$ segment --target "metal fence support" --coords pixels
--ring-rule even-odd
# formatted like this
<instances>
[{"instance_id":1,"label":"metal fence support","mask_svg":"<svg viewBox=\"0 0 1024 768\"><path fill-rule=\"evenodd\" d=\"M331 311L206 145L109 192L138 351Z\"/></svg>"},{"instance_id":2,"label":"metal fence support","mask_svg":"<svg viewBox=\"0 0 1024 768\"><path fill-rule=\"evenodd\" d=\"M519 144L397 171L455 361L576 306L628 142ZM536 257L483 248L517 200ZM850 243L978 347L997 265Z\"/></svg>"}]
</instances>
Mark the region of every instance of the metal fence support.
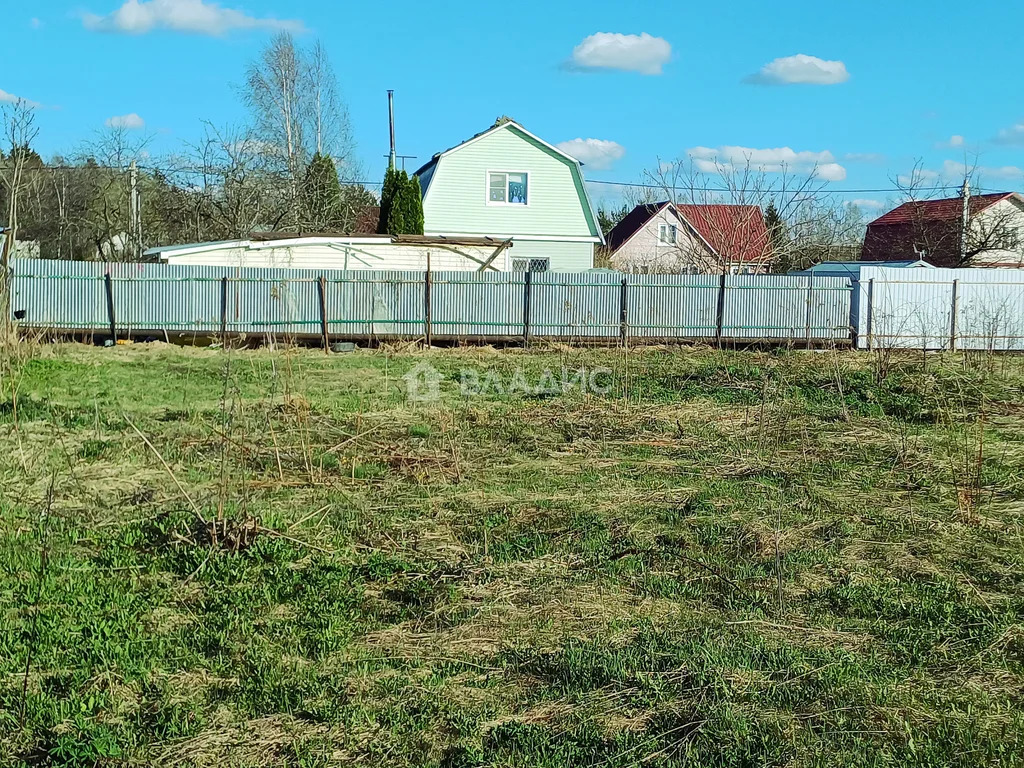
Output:
<instances>
[{"instance_id":1,"label":"metal fence support","mask_svg":"<svg viewBox=\"0 0 1024 768\"><path fill-rule=\"evenodd\" d=\"M723 271L720 277L716 308L716 332L715 334L717 347L721 348L723 335L723 327L725 303L727 274Z\"/></svg>"},{"instance_id":2,"label":"metal fence support","mask_svg":"<svg viewBox=\"0 0 1024 768\"><path fill-rule=\"evenodd\" d=\"M950 330L950 350L955 351L957 347L958 325L958 302L959 298L958 294L959 280L955 278L952 282Z\"/></svg>"},{"instance_id":3,"label":"metal fence support","mask_svg":"<svg viewBox=\"0 0 1024 768\"><path fill-rule=\"evenodd\" d=\"M318 281L319 307L320 311L321 329L323 347L326 353L330 351L329 330L326 295L326 276L320 275Z\"/></svg>"},{"instance_id":4,"label":"metal fence support","mask_svg":"<svg viewBox=\"0 0 1024 768\"><path fill-rule=\"evenodd\" d=\"M431 314L432 310L431 306L432 294L432 271L428 268L425 273L424 288L424 320L425 346L430 347L432 343L432 321Z\"/></svg>"},{"instance_id":5,"label":"metal fence support","mask_svg":"<svg viewBox=\"0 0 1024 768\"><path fill-rule=\"evenodd\" d=\"M227 347L227 319L228 297L228 279L226 276L221 279L221 311L220 330L221 342L223 347Z\"/></svg>"},{"instance_id":6,"label":"metal fence support","mask_svg":"<svg viewBox=\"0 0 1024 768\"><path fill-rule=\"evenodd\" d=\"M524 274L523 313L523 338L524 346L528 346L530 335L531 308L532 296L532 274L528 269Z\"/></svg>"},{"instance_id":7,"label":"metal fence support","mask_svg":"<svg viewBox=\"0 0 1024 768\"><path fill-rule=\"evenodd\" d=\"M626 346L628 342L628 309L627 278L623 277L621 281L620 304L620 342L622 346Z\"/></svg>"},{"instance_id":8,"label":"metal fence support","mask_svg":"<svg viewBox=\"0 0 1024 768\"><path fill-rule=\"evenodd\" d=\"M814 278L813 273L808 277L808 284L806 304L805 327L805 348L811 349L811 330L813 307Z\"/></svg>"},{"instance_id":9,"label":"metal fence support","mask_svg":"<svg viewBox=\"0 0 1024 768\"><path fill-rule=\"evenodd\" d=\"M117 335L111 276L108 270L104 276L107 311L110 333L113 341L116 345L118 339Z\"/></svg>"},{"instance_id":10,"label":"metal fence support","mask_svg":"<svg viewBox=\"0 0 1024 768\"><path fill-rule=\"evenodd\" d=\"M874 309L874 278L871 278L868 283L868 287L867 300L868 304L867 311L867 320L866 324L867 328L868 346L869 350L874 350L874 335L873 331Z\"/></svg>"}]
</instances>

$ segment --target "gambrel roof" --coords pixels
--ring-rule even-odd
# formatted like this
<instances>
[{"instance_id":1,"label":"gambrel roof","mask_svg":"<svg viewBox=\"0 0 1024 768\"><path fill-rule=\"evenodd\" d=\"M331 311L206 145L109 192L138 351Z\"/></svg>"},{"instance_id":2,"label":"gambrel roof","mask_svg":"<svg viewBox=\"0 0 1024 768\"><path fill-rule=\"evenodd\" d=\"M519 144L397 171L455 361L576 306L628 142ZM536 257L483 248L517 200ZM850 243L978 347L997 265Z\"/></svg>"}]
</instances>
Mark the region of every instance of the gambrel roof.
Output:
<instances>
[{"instance_id":1,"label":"gambrel roof","mask_svg":"<svg viewBox=\"0 0 1024 768\"><path fill-rule=\"evenodd\" d=\"M589 220L592 231L603 245L604 238L599 226L597 216L587 193L581 167L582 162L532 133L513 120L500 120L489 128L474 135L468 139L441 152L434 154L431 159L417 170L414 175L419 177L423 197L426 198L437 168L443 158L500 131L507 130L539 145L551 154L564 160L569 166L580 193L580 201Z\"/></svg>"}]
</instances>

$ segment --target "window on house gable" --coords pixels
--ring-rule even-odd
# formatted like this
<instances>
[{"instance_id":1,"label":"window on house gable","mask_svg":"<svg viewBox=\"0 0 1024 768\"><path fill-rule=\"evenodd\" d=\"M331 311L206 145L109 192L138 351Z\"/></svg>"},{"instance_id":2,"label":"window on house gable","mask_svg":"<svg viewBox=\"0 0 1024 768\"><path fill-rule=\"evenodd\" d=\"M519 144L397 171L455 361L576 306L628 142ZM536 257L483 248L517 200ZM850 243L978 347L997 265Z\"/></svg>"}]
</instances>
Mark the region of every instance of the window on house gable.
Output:
<instances>
[{"instance_id":1,"label":"window on house gable","mask_svg":"<svg viewBox=\"0 0 1024 768\"><path fill-rule=\"evenodd\" d=\"M527 202L527 191L528 183L527 174L523 173L497 172L489 172L488 177L488 201L492 203L520 204L524 206Z\"/></svg>"},{"instance_id":2,"label":"window on house gable","mask_svg":"<svg viewBox=\"0 0 1024 768\"><path fill-rule=\"evenodd\" d=\"M673 245L677 243L677 226L663 223L659 225L658 235L660 244Z\"/></svg>"}]
</instances>

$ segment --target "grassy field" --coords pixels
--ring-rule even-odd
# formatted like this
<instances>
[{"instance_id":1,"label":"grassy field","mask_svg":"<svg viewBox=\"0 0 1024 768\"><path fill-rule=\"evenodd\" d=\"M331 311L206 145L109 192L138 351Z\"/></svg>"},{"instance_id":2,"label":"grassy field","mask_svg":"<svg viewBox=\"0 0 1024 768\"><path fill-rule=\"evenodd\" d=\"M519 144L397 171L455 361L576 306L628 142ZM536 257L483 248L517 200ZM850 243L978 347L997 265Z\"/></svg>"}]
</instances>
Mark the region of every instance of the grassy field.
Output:
<instances>
[{"instance_id":1,"label":"grassy field","mask_svg":"<svg viewBox=\"0 0 1024 768\"><path fill-rule=\"evenodd\" d=\"M1024 540L1024 360L1013 357L873 357L869 354L684 350L381 350L329 356L314 350L216 351L153 344L110 349L70 345L30 348L4 367L0 396L0 765L387 766L1009 766L1024 763ZM535 384L580 368L596 369L603 394L459 391L458 371L471 367L481 381ZM425 361L443 374L438 401L410 402L401 376Z\"/></svg>"}]
</instances>

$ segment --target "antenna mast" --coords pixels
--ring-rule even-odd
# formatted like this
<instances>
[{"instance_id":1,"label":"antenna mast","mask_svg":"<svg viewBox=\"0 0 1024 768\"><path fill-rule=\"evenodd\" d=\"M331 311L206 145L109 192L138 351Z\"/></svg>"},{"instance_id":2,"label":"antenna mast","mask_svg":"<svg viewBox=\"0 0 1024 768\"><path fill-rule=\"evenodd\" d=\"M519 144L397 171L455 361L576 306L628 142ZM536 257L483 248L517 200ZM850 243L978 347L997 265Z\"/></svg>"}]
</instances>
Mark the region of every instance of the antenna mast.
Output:
<instances>
[{"instance_id":1,"label":"antenna mast","mask_svg":"<svg viewBox=\"0 0 1024 768\"><path fill-rule=\"evenodd\" d=\"M396 167L396 150L395 135L394 112L394 90L390 89L388 91L389 118L390 140L389 167L393 171Z\"/></svg>"}]
</instances>

